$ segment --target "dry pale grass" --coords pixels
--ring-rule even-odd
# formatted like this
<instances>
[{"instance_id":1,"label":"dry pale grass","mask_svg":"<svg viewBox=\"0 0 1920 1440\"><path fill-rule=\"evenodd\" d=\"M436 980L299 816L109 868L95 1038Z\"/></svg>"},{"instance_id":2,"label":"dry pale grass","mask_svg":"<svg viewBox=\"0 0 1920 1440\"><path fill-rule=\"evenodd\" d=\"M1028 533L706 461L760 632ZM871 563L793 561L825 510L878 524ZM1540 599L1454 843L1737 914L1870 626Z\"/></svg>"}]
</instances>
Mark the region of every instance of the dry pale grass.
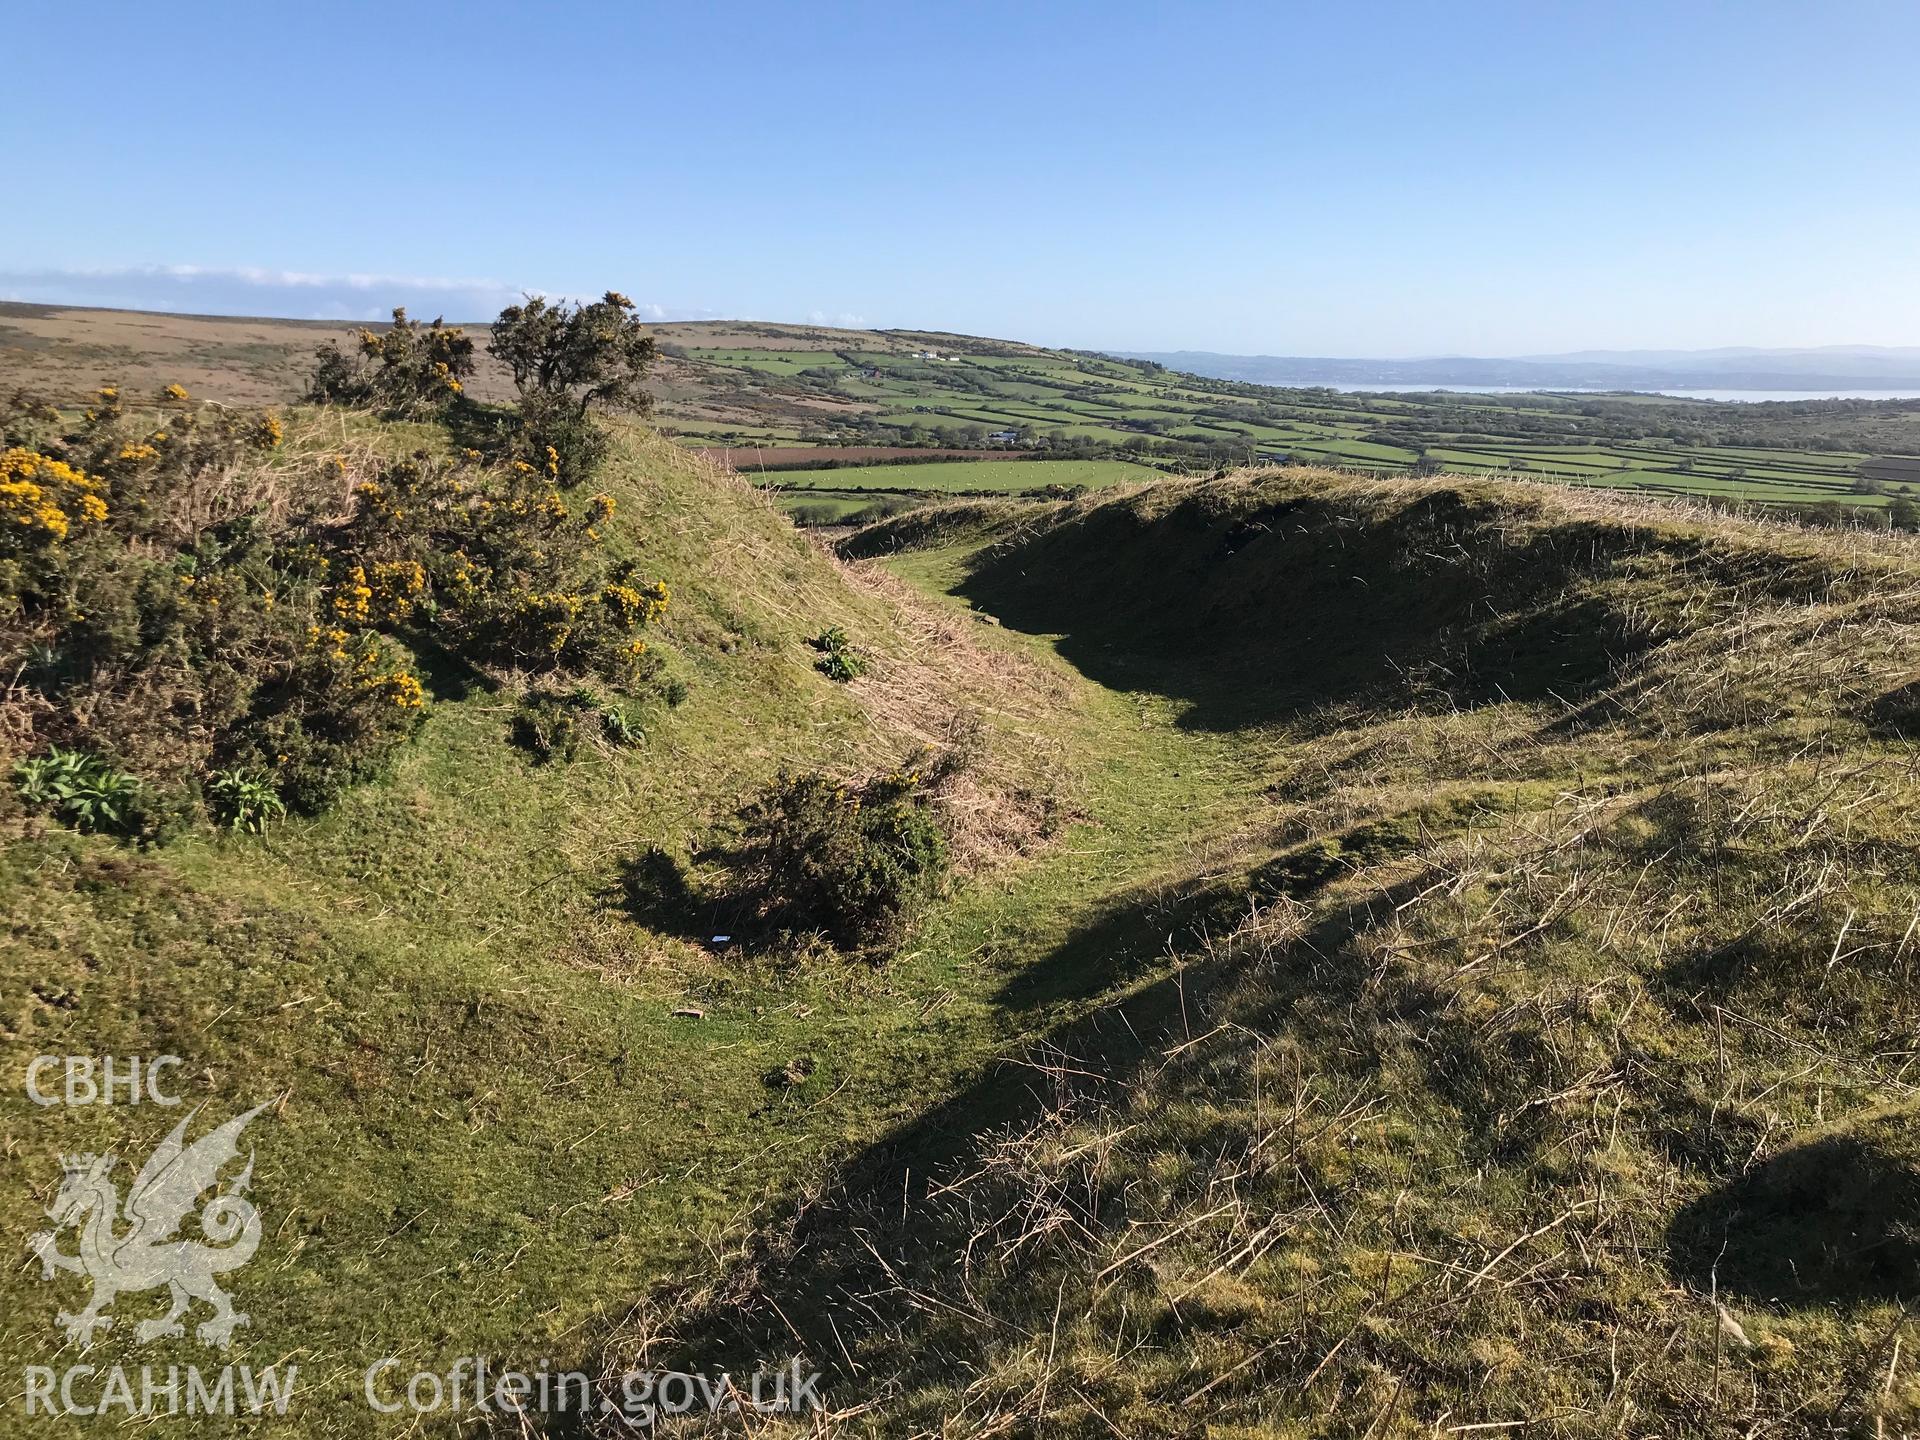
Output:
<instances>
[{"instance_id":1,"label":"dry pale grass","mask_svg":"<svg viewBox=\"0 0 1920 1440\"><path fill-rule=\"evenodd\" d=\"M729 1268L615 1343L623 1363L723 1354L802 1355L829 1372L830 1417L680 1422L747 1433L1011 1437L1248 1435L1877 1436L1920 1433L1911 1308L1920 1297L1920 1154L1899 1137L1920 1086L1920 774L1913 707L1887 703L1920 667L1920 551L1901 538L1812 531L1611 496L1441 481L1323 481L1344 505L1339 545L1418 498L1454 489L1489 507L1461 544L1569 556L1603 528L1624 560L1565 577L1586 600L1647 612L1644 640L1591 695L1450 703L1444 690L1332 705L1292 722L1272 788L1272 827L1247 839L1238 877L1214 854L1196 855L1170 972L1106 1011L1048 1034L1019 1064L1029 1101L951 1162L878 1151L778 1226L739 1238ZM995 1109L1003 1088L988 1080L947 1108L953 1124ZM1273 492L1239 479L1214 492L1262 504Z\"/></svg>"},{"instance_id":2,"label":"dry pale grass","mask_svg":"<svg viewBox=\"0 0 1920 1440\"><path fill-rule=\"evenodd\" d=\"M789 524L770 495L714 458L640 434L648 462L699 477L694 493L718 489L739 506L754 509L765 523L726 527L710 537L708 556L717 580L802 634L816 634L851 607L849 629L867 672L846 687L863 718L864 740L850 748L845 761L853 768L890 769L917 754L950 754L964 762L936 797L948 821L956 863L962 871L988 867L1030 849L1052 829L1074 786L1073 764L1057 720L1070 701L1071 681L1010 644L996 643L978 625L928 601L875 566L841 562L830 551ZM705 528L709 516L666 513L649 522ZM812 563L795 567L796 549Z\"/></svg>"},{"instance_id":3,"label":"dry pale grass","mask_svg":"<svg viewBox=\"0 0 1920 1440\"><path fill-rule=\"evenodd\" d=\"M1009 646L983 644L980 625L933 604L875 565L847 564L841 570L850 585L888 607L894 617L888 650L850 687L869 715L876 741L897 747L901 740L928 752L959 751L967 762L938 798L947 820L957 863L962 870L985 867L1030 849L1054 828L1060 805L1076 786L1073 758L1056 722L1071 702L1071 684L1064 676Z\"/></svg>"}]
</instances>

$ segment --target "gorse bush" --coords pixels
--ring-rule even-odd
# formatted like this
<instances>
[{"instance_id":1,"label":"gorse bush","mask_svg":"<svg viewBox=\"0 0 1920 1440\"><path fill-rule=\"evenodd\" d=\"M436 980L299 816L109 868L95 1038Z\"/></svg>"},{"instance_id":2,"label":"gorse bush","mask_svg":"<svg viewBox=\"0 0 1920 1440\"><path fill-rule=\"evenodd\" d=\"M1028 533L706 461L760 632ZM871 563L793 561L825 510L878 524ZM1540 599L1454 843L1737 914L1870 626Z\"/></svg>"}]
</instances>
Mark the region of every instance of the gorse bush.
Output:
<instances>
[{"instance_id":1,"label":"gorse bush","mask_svg":"<svg viewBox=\"0 0 1920 1440\"><path fill-rule=\"evenodd\" d=\"M403 306L394 308L392 323L383 333L363 328L357 335L357 354L350 355L334 340L319 347L308 396L315 401L367 407L399 419L435 414L460 396L475 367L475 343L462 329L445 326L439 317L425 326L409 319Z\"/></svg>"},{"instance_id":2,"label":"gorse bush","mask_svg":"<svg viewBox=\"0 0 1920 1440\"><path fill-rule=\"evenodd\" d=\"M5 497L10 519L0 550L0 656L17 658L25 684L10 697L17 733L108 756L153 780L186 782L238 764L272 770L282 792L308 806L324 803L347 778L368 772L411 730L419 707L418 684L378 637L355 630L323 631L324 599L287 550L290 539L326 534L320 521L283 515L282 475L272 462L284 439L284 424L272 414L201 410L176 385L136 412L109 386L72 429L38 436L46 451L7 451Z\"/></svg>"},{"instance_id":3,"label":"gorse bush","mask_svg":"<svg viewBox=\"0 0 1920 1440\"><path fill-rule=\"evenodd\" d=\"M558 485L569 490L591 479L604 463L612 441L593 416L575 411L569 404L536 394L520 400L516 427L510 431L508 455L547 474Z\"/></svg>"},{"instance_id":4,"label":"gorse bush","mask_svg":"<svg viewBox=\"0 0 1920 1440\"><path fill-rule=\"evenodd\" d=\"M602 535L616 502L602 493L576 507L554 489L551 476L520 460L498 469L482 468L474 451L451 464L419 456L387 466L377 478L356 485L346 534L352 565L330 578L331 603L340 622L427 626L464 658L546 673L592 674L614 682L635 679L648 664L641 632L665 611L670 597L666 585L638 577L634 563L608 560Z\"/></svg>"},{"instance_id":5,"label":"gorse bush","mask_svg":"<svg viewBox=\"0 0 1920 1440\"><path fill-rule=\"evenodd\" d=\"M598 301L576 307L536 297L503 310L492 325L489 352L509 371L518 395L517 416L500 431L506 454L566 490L588 481L604 462L611 442L594 418L597 413L646 410L650 399L642 386L656 349L629 298L610 291ZM331 341L319 348L308 394L315 401L367 408L397 419L436 415L459 399L475 366L475 344L464 332L435 321L423 327L396 308L392 325L383 332L361 330L355 355Z\"/></svg>"},{"instance_id":6,"label":"gorse bush","mask_svg":"<svg viewBox=\"0 0 1920 1440\"><path fill-rule=\"evenodd\" d=\"M726 855L729 898L763 934L792 945L818 935L846 953L880 953L897 944L944 881L949 869L949 845L932 803L935 782L916 770L903 770L857 782L842 781L816 771L781 775L739 814L740 840Z\"/></svg>"},{"instance_id":7,"label":"gorse bush","mask_svg":"<svg viewBox=\"0 0 1920 1440\"><path fill-rule=\"evenodd\" d=\"M593 410L644 410L649 400L642 386L656 348L629 298L610 291L598 301L573 308L537 297L503 310L493 324L490 351L510 372L523 403L532 401L561 412L583 417Z\"/></svg>"},{"instance_id":8,"label":"gorse bush","mask_svg":"<svg viewBox=\"0 0 1920 1440\"><path fill-rule=\"evenodd\" d=\"M270 414L201 410L176 386L136 414L110 386L80 420L64 430L24 398L0 414L11 447L0 455L0 659L18 680L4 703L10 728L30 752L48 744L102 756L161 787L200 788L220 823L257 832L286 807L311 812L330 804L345 786L375 776L422 721L428 698L404 651L426 641L474 664L629 680L651 664L641 633L668 605L667 591L609 556L602 531L614 509L608 496L571 507L535 467L413 457L379 466L355 486L344 458L287 456L282 421Z\"/></svg>"}]
</instances>

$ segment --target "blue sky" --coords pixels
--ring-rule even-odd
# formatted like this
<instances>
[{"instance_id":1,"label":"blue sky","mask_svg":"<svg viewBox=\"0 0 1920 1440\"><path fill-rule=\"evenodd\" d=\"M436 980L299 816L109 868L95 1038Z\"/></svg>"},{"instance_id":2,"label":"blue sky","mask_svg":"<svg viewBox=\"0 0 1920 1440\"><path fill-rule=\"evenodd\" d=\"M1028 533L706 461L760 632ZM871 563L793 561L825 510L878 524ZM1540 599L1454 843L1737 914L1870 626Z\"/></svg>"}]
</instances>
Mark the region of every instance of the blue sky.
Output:
<instances>
[{"instance_id":1,"label":"blue sky","mask_svg":"<svg viewBox=\"0 0 1920 1440\"><path fill-rule=\"evenodd\" d=\"M1908 3L1223 3L578 3L77 4L11 0L0 11L0 49L40 77L0 111L0 162L16 218L0 236L0 297L249 313L371 316L394 303L478 319L521 290L583 295L614 286L667 314L935 328L1091 347L1346 355L1513 354L1595 347L1920 343L1919 7Z\"/></svg>"}]
</instances>

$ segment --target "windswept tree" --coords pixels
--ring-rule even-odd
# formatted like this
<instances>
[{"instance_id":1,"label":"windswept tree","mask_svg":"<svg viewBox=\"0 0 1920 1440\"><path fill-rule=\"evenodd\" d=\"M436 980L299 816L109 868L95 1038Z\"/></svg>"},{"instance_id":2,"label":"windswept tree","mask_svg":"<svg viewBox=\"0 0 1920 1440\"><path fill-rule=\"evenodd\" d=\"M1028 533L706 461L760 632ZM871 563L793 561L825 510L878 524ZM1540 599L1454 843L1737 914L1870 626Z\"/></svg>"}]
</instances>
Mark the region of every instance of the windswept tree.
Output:
<instances>
[{"instance_id":1,"label":"windswept tree","mask_svg":"<svg viewBox=\"0 0 1920 1440\"><path fill-rule=\"evenodd\" d=\"M644 411L650 402L643 383L655 355L655 345L628 298L611 290L598 301L574 307L536 297L503 310L492 326L491 352L510 372L520 396L521 440L526 459L564 485L576 484L590 476L604 457L606 440L591 418L593 412Z\"/></svg>"}]
</instances>

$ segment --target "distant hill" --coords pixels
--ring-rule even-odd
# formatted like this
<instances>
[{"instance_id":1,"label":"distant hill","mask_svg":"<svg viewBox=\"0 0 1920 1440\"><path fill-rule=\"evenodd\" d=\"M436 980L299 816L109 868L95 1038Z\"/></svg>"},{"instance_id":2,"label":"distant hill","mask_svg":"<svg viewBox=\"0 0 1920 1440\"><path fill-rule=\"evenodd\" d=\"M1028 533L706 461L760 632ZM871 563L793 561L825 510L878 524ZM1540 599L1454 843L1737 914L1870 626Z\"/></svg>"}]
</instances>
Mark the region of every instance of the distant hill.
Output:
<instances>
[{"instance_id":1,"label":"distant hill","mask_svg":"<svg viewBox=\"0 0 1920 1440\"><path fill-rule=\"evenodd\" d=\"M1732 348L1692 351L1589 351L1505 358L1455 356L1397 359L1254 355L1243 356L1197 351L1117 353L1212 378L1275 385L1515 386L1545 389L1653 390L1699 388L1801 391L1920 387L1920 347L1833 346L1814 349L1773 350Z\"/></svg>"}]
</instances>

